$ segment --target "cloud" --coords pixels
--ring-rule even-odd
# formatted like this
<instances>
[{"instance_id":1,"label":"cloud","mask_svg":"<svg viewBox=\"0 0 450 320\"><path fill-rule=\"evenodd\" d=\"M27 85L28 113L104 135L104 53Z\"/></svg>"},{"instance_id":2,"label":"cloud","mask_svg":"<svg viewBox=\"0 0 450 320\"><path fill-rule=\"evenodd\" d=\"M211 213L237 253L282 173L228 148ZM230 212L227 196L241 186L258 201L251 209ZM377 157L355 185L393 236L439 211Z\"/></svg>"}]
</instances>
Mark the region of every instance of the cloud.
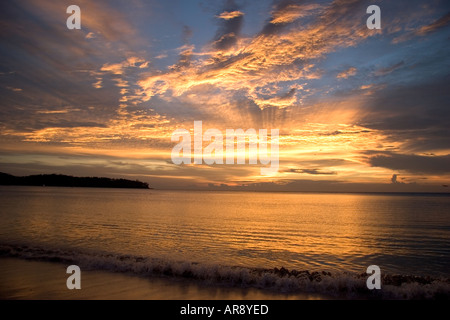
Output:
<instances>
[{"instance_id":1,"label":"cloud","mask_svg":"<svg viewBox=\"0 0 450 320\"><path fill-rule=\"evenodd\" d=\"M193 33L192 29L189 26L185 25L184 27L183 25L182 36L182 40L185 45L188 45L191 37L192 37Z\"/></svg>"},{"instance_id":2,"label":"cloud","mask_svg":"<svg viewBox=\"0 0 450 320\"><path fill-rule=\"evenodd\" d=\"M130 76L129 68L144 70L149 66L147 59L137 58L133 50L141 46L139 36L133 22L126 15L125 10L121 10L109 2L100 0L95 2L81 0L77 4L82 8L82 30L70 31L65 26L67 3L44 0L37 2L25 0L14 3L3 3L0 15L3 30L1 47L2 51L8 46L7 54L2 53L2 59L9 69L20 71L13 74L7 73L1 78L2 102L0 127L9 131L15 139L35 130L41 130L44 124L52 125L53 118L49 121L43 117L51 117L50 113L41 113L36 117L36 109L43 111L57 109L69 105L75 105L83 111L78 115L89 119L93 122L108 125L118 117L120 95L119 88L115 90L114 85L124 85L126 80L130 86L134 78ZM3 94L3 82L12 88L22 88L20 99L17 94ZM73 115L67 115L66 121L81 122ZM110 78L123 75L128 77L117 82ZM75 141L74 134L70 133L71 138L64 141ZM9 103L13 108L5 108Z\"/></svg>"},{"instance_id":3,"label":"cloud","mask_svg":"<svg viewBox=\"0 0 450 320\"><path fill-rule=\"evenodd\" d=\"M401 154L390 152L383 152L375 155L369 156L368 161L371 166L376 167L382 167L394 170L400 170L416 174L426 174L441 175L450 174L450 154L439 156L426 156L410 154Z\"/></svg>"},{"instance_id":4,"label":"cloud","mask_svg":"<svg viewBox=\"0 0 450 320\"><path fill-rule=\"evenodd\" d=\"M114 64L107 63L103 65L100 70L105 72L109 72L114 74L119 75L123 74L125 66L124 65L120 63Z\"/></svg>"},{"instance_id":5,"label":"cloud","mask_svg":"<svg viewBox=\"0 0 450 320\"><path fill-rule=\"evenodd\" d=\"M98 89L102 88L102 78L96 78L97 81L91 85L95 88Z\"/></svg>"},{"instance_id":6,"label":"cloud","mask_svg":"<svg viewBox=\"0 0 450 320\"><path fill-rule=\"evenodd\" d=\"M174 72L175 71L179 71L187 69L190 65L192 60L194 48L195 48L194 45L190 45L186 44L177 49L180 51L179 58L178 62L175 64L168 67L168 69Z\"/></svg>"},{"instance_id":7,"label":"cloud","mask_svg":"<svg viewBox=\"0 0 450 320\"><path fill-rule=\"evenodd\" d=\"M404 33L396 37L391 41L396 44L406 41L411 40L417 37L423 37L435 32L448 26L450 22L450 11L443 16L426 25L419 27L414 28L415 30Z\"/></svg>"},{"instance_id":8,"label":"cloud","mask_svg":"<svg viewBox=\"0 0 450 320\"><path fill-rule=\"evenodd\" d=\"M321 6L317 4L312 4L302 5L286 2L280 2L280 4L273 13L270 23L274 25L279 24L284 24L291 23L298 19L311 15L314 10L321 8Z\"/></svg>"},{"instance_id":9,"label":"cloud","mask_svg":"<svg viewBox=\"0 0 450 320\"><path fill-rule=\"evenodd\" d=\"M288 91L288 92L268 98L257 98L254 100L261 110L262 110L268 107L276 107L282 109L296 104L297 103L297 99L295 95L297 89L293 88Z\"/></svg>"},{"instance_id":10,"label":"cloud","mask_svg":"<svg viewBox=\"0 0 450 320\"><path fill-rule=\"evenodd\" d=\"M96 37L95 33L94 32L90 32L84 37L87 39L92 39Z\"/></svg>"},{"instance_id":11,"label":"cloud","mask_svg":"<svg viewBox=\"0 0 450 320\"><path fill-rule=\"evenodd\" d=\"M108 63L104 64L100 69L100 71L107 72L117 75L121 75L125 73L126 68L136 67L140 68L144 68L148 67L149 62L142 58L141 58L133 56L129 57L125 60L119 63L112 64Z\"/></svg>"},{"instance_id":12,"label":"cloud","mask_svg":"<svg viewBox=\"0 0 450 320\"><path fill-rule=\"evenodd\" d=\"M99 35L103 38L109 41L114 41L123 40L129 44L134 41L130 35L136 35L137 31L131 22L126 19L121 11L108 4L108 1L101 0L93 2L88 0L78 0L77 5L82 9L82 29L88 31L85 37L89 40L94 34ZM19 2L18 6L22 6L25 12L39 12L39 20L44 16L50 20L61 21L66 11L68 4L61 2L57 4L53 1L49 0L42 0L37 3L35 1L26 0ZM62 12L63 16L61 17Z\"/></svg>"},{"instance_id":13,"label":"cloud","mask_svg":"<svg viewBox=\"0 0 450 320\"><path fill-rule=\"evenodd\" d=\"M17 88L8 86L5 88L14 92L20 92L24 90L20 88Z\"/></svg>"},{"instance_id":14,"label":"cloud","mask_svg":"<svg viewBox=\"0 0 450 320\"><path fill-rule=\"evenodd\" d=\"M295 173L302 173L312 175L335 175L338 174L334 171L324 171L320 169L298 169L292 168L284 171L284 172Z\"/></svg>"},{"instance_id":15,"label":"cloud","mask_svg":"<svg viewBox=\"0 0 450 320\"><path fill-rule=\"evenodd\" d=\"M356 75L357 71L358 70L354 67L350 67L350 68L340 73L336 76L339 79L347 79L348 77Z\"/></svg>"},{"instance_id":16,"label":"cloud","mask_svg":"<svg viewBox=\"0 0 450 320\"><path fill-rule=\"evenodd\" d=\"M278 182L268 182L250 183L238 186L218 185L214 188L208 188L214 190L226 190L249 191L276 191L281 192L285 191L308 192L350 192L359 193L363 190L366 192L449 192L443 186L433 185L433 186L414 183L398 183L394 184L380 183L360 183L331 180L309 180L303 179L301 180L297 180Z\"/></svg>"},{"instance_id":17,"label":"cloud","mask_svg":"<svg viewBox=\"0 0 450 320\"><path fill-rule=\"evenodd\" d=\"M328 136L345 135L357 134L364 133L369 133L372 131L368 130L361 130L353 131L351 130L347 131L339 130L335 130L337 131L321 133L321 135Z\"/></svg>"},{"instance_id":18,"label":"cloud","mask_svg":"<svg viewBox=\"0 0 450 320\"><path fill-rule=\"evenodd\" d=\"M116 86L120 88L124 88L129 86L128 81L118 78L113 80L116 82ZM128 91L127 92L121 91L122 94L122 92L127 93Z\"/></svg>"},{"instance_id":19,"label":"cloud","mask_svg":"<svg viewBox=\"0 0 450 320\"><path fill-rule=\"evenodd\" d=\"M448 152L450 132L450 110L448 106L450 95L448 84L450 80L448 76L440 76L428 77L422 72L417 82L409 83L392 83L380 90L364 103L364 111L361 115L360 125L366 128L381 131L386 136L385 145L394 144L405 153L416 153L433 152L437 154L442 154Z\"/></svg>"},{"instance_id":20,"label":"cloud","mask_svg":"<svg viewBox=\"0 0 450 320\"><path fill-rule=\"evenodd\" d=\"M136 35L137 31L131 22L124 18L123 13L109 5L104 1L98 1L94 2L87 0L81 0L76 3L82 8L82 26L91 31L87 34L94 33L100 35L110 41L124 40L127 42L133 38L127 36L128 40L121 37L126 36ZM41 11L44 7L55 14L54 10L58 8L50 1L46 0L44 6L40 0L39 7Z\"/></svg>"},{"instance_id":21,"label":"cloud","mask_svg":"<svg viewBox=\"0 0 450 320\"><path fill-rule=\"evenodd\" d=\"M75 112L80 111L80 109L74 108L63 108L65 109L53 110L37 110L36 113L39 114L66 114L70 112Z\"/></svg>"},{"instance_id":22,"label":"cloud","mask_svg":"<svg viewBox=\"0 0 450 320\"><path fill-rule=\"evenodd\" d=\"M163 99L174 102L178 100L201 108L201 104L210 105L212 90L217 99L232 101L237 100L242 101L249 100L263 110L269 108L283 108L299 105L301 96L305 96L300 87L293 96L283 97L286 92L286 87L281 88L272 95L264 97L258 93L268 86L275 88L274 84L290 82L298 82L322 78L323 72L315 66L314 61L341 48L353 46L371 35L364 24L359 23L361 3L353 1L337 1L325 7L309 6L292 7L292 2L276 5L271 16L279 18L298 10L309 14L310 23L300 28L294 25L277 23L285 28L282 34L267 32L266 27L275 25L268 22L261 32L251 37L240 37L243 15L227 20L222 19L215 37L210 46L205 47L208 51L200 54L191 50L181 51L179 63L174 65L167 71L145 77L137 83L141 88L142 101L148 101L157 96ZM232 12L238 9L232 2L225 12ZM209 88L206 95L195 88ZM345 76L349 76L357 71L350 69Z\"/></svg>"},{"instance_id":23,"label":"cloud","mask_svg":"<svg viewBox=\"0 0 450 320\"><path fill-rule=\"evenodd\" d=\"M234 11L227 11L223 12L220 14L216 16L216 17L220 19L229 20L239 17L243 16L244 14L243 12L236 10Z\"/></svg>"},{"instance_id":24,"label":"cloud","mask_svg":"<svg viewBox=\"0 0 450 320\"><path fill-rule=\"evenodd\" d=\"M97 89L103 88L103 83L105 75L109 74L113 75L112 80L116 87L120 88L120 94L121 96L119 100L120 103L126 103L137 104L138 97L134 95L129 90L123 90L123 88L130 88L130 82L128 78L131 73L136 73L140 69L144 69L148 68L150 62L142 58L134 56L131 56L119 63L112 63L114 64L106 63L100 68L100 72L95 72L92 74L100 75L96 77L97 82L93 83L92 86ZM123 114L123 107L122 112Z\"/></svg>"},{"instance_id":25,"label":"cloud","mask_svg":"<svg viewBox=\"0 0 450 320\"><path fill-rule=\"evenodd\" d=\"M239 13L241 12L237 10L233 10L237 7L232 0L226 4L231 10L223 12L222 14L216 17L221 19L219 28L216 34L213 45L217 50L224 51L228 50L237 44L243 24L243 19L244 15ZM226 19L223 17L227 17Z\"/></svg>"},{"instance_id":26,"label":"cloud","mask_svg":"<svg viewBox=\"0 0 450 320\"><path fill-rule=\"evenodd\" d=\"M391 178L391 183L394 184L401 183L397 181L398 174L397 176L397 174L393 174Z\"/></svg>"},{"instance_id":27,"label":"cloud","mask_svg":"<svg viewBox=\"0 0 450 320\"><path fill-rule=\"evenodd\" d=\"M405 63L404 61L401 61L389 67L379 69L374 72L374 75L377 76L384 76L391 73L396 70L402 67Z\"/></svg>"},{"instance_id":28,"label":"cloud","mask_svg":"<svg viewBox=\"0 0 450 320\"><path fill-rule=\"evenodd\" d=\"M420 36L423 36L436 31L437 30L445 27L450 24L450 12L449 12L429 25L423 26L416 31L415 33Z\"/></svg>"},{"instance_id":29,"label":"cloud","mask_svg":"<svg viewBox=\"0 0 450 320\"><path fill-rule=\"evenodd\" d=\"M281 168L289 168L273 179L289 184L288 190L318 187L315 181L291 183L292 178L340 179L339 185L329 182L317 188L340 190L344 180L381 182L377 189L402 187L387 183L394 170L410 181L406 173L414 167L401 166L400 155L410 156L414 163L426 153L434 153L441 157L448 153L450 130L448 77L443 77L448 61L448 47L428 35L434 32L446 37L447 19L437 19L436 13L442 6L423 5L422 10L413 9L419 2L382 2L384 22L382 31L367 30L365 10L370 1L340 0L311 4L305 1L273 1L274 5L262 15L260 5L229 1L220 9L217 2L209 2L208 17L189 15L179 21L166 6L153 6L151 2L128 3L99 1L91 5L85 1L79 2L87 19L80 32L69 32L61 21L64 4L42 0L43 11L34 3L27 9L28 0L2 5L3 40L0 45L5 68L0 74L2 102L0 113L1 148L48 148L56 146L76 153L89 152L103 155L112 154L129 157L145 154L148 158L169 159L171 147L170 136L175 128L192 128L192 121L202 119L209 128L280 128L280 152ZM178 178L189 183L243 184L262 180L258 176L259 168L170 167L164 162L160 170L149 171L137 165L133 169L176 184ZM421 29L424 37L414 43L392 45L389 40L396 36ZM122 161L108 164L119 170L133 166ZM361 150L376 150L376 154L361 154ZM6 87L24 89L19 95ZM159 18L143 20L153 14ZM355 185L352 190L362 190Z\"/></svg>"}]
</instances>

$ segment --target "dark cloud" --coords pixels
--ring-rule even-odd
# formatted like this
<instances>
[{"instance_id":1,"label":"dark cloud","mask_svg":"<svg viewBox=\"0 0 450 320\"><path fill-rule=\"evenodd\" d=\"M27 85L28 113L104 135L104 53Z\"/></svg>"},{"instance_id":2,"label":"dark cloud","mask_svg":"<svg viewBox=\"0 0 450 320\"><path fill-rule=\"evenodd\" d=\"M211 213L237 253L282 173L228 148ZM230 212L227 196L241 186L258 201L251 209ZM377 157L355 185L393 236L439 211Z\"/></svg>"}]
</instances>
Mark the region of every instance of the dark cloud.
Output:
<instances>
[{"instance_id":1,"label":"dark cloud","mask_svg":"<svg viewBox=\"0 0 450 320\"><path fill-rule=\"evenodd\" d=\"M182 37L183 42L185 43L189 43L189 39L192 37L193 33L192 29L188 26L186 24L183 28Z\"/></svg>"},{"instance_id":2,"label":"dark cloud","mask_svg":"<svg viewBox=\"0 0 450 320\"><path fill-rule=\"evenodd\" d=\"M413 174L426 174L441 175L450 174L450 155L438 156L426 156L410 154L399 154L391 152L385 152L369 156L368 161L371 167L382 167L394 170L399 170L406 171ZM366 152L370 154L374 152Z\"/></svg>"},{"instance_id":3,"label":"dark cloud","mask_svg":"<svg viewBox=\"0 0 450 320\"><path fill-rule=\"evenodd\" d=\"M320 159L302 160L302 164L305 166L314 167L331 167L348 165L353 164L353 162L348 160L342 159L330 158L326 158L324 159Z\"/></svg>"},{"instance_id":4,"label":"dark cloud","mask_svg":"<svg viewBox=\"0 0 450 320\"><path fill-rule=\"evenodd\" d=\"M64 120L60 120L58 121L54 121L42 122L38 123L35 127L35 129L50 128L75 128L80 127L93 128L97 127L101 128L105 128L108 127L104 124L90 121L76 121Z\"/></svg>"},{"instance_id":5,"label":"dark cloud","mask_svg":"<svg viewBox=\"0 0 450 320\"><path fill-rule=\"evenodd\" d=\"M192 52L191 48L186 48L188 49L184 50L180 53L178 62L174 65L169 67L171 71L177 71L183 68L186 68L190 66L192 59Z\"/></svg>"},{"instance_id":6,"label":"dark cloud","mask_svg":"<svg viewBox=\"0 0 450 320\"><path fill-rule=\"evenodd\" d=\"M296 89L297 88L291 88L289 91L276 94L277 95L258 95L260 99L264 101L265 105L270 106L279 106L283 104L290 104L293 99L295 99Z\"/></svg>"},{"instance_id":7,"label":"dark cloud","mask_svg":"<svg viewBox=\"0 0 450 320\"><path fill-rule=\"evenodd\" d=\"M228 67L230 67L239 62L248 58L253 54L250 53L238 53L240 54L230 56L225 59L220 59L222 60L212 58L214 62L210 65L208 65L201 70L201 72L209 72L211 71L224 69Z\"/></svg>"},{"instance_id":8,"label":"dark cloud","mask_svg":"<svg viewBox=\"0 0 450 320\"><path fill-rule=\"evenodd\" d=\"M0 13L1 28L0 35L0 70L3 74L0 78L0 94L2 98L0 105L0 124L13 129L26 129L41 128L46 121L40 121L41 117L36 116L35 111L58 109L73 105L85 112L81 116L96 123L109 121L115 112L120 96L116 90L95 89L92 84L98 80L92 74L105 58L105 38L113 40L124 40L130 36L121 38L124 33L131 34L131 25L120 19L119 14L106 9L99 11L99 4L89 4L82 1L83 13L83 29L72 32L66 28L65 23L67 5L62 2L40 1L41 11L34 8L37 4L26 1L2 2ZM103 36L94 41L88 41L85 36L90 26L100 28ZM115 88L115 82L104 80L104 87ZM107 55L119 54L119 50L115 51L110 48ZM21 91L10 91L8 87L23 89ZM89 18L100 12L97 20ZM66 127L72 126L67 122L60 125ZM117 27L121 29L121 33L115 32ZM77 118L72 122L81 122ZM109 19L107 13L111 13Z\"/></svg>"},{"instance_id":9,"label":"dark cloud","mask_svg":"<svg viewBox=\"0 0 450 320\"><path fill-rule=\"evenodd\" d=\"M292 168L284 171L284 172L297 173L303 173L313 175L336 175L337 173L333 171L324 171L320 169L298 169Z\"/></svg>"},{"instance_id":10,"label":"dark cloud","mask_svg":"<svg viewBox=\"0 0 450 320\"><path fill-rule=\"evenodd\" d=\"M400 61L400 62L388 67L379 69L374 72L374 75L377 76L384 76L391 73L392 72L398 69L404 65L405 63L404 61Z\"/></svg>"},{"instance_id":11,"label":"dark cloud","mask_svg":"<svg viewBox=\"0 0 450 320\"><path fill-rule=\"evenodd\" d=\"M372 131L368 130L364 130L350 131L345 131L337 130L335 131L321 134L321 135L328 136L342 135L355 134L365 133L369 133Z\"/></svg>"},{"instance_id":12,"label":"dark cloud","mask_svg":"<svg viewBox=\"0 0 450 320\"><path fill-rule=\"evenodd\" d=\"M397 181L398 174L397 176L397 174L393 174L391 180L391 182L394 184L399 183L401 183Z\"/></svg>"},{"instance_id":13,"label":"dark cloud","mask_svg":"<svg viewBox=\"0 0 450 320\"><path fill-rule=\"evenodd\" d=\"M388 136L391 141L403 142L403 147L411 152L427 152L431 150L446 150L450 144L450 108L447 107L450 100L450 76L445 77L427 78L418 83L393 85L380 90L367 101L364 107L367 111L366 115L359 124L369 129L381 130Z\"/></svg>"},{"instance_id":14,"label":"dark cloud","mask_svg":"<svg viewBox=\"0 0 450 320\"><path fill-rule=\"evenodd\" d=\"M234 17L229 19L220 19L220 25L219 29L216 34L214 40L214 46L219 50L227 50L236 44L238 38L239 38L241 30L243 25L244 17L243 15L238 15ZM223 11L228 12L238 11L238 7L233 0L228 0Z\"/></svg>"},{"instance_id":15,"label":"dark cloud","mask_svg":"<svg viewBox=\"0 0 450 320\"><path fill-rule=\"evenodd\" d=\"M287 93L283 94L280 96L280 100L290 99L291 98L295 95L296 91L296 90L297 89L294 88L290 89Z\"/></svg>"},{"instance_id":16,"label":"dark cloud","mask_svg":"<svg viewBox=\"0 0 450 320\"><path fill-rule=\"evenodd\" d=\"M179 59L177 63L176 64L169 67L169 69L173 71L177 71L183 68L186 68L190 66L192 59L192 53L193 47L189 45L189 41L192 36L193 33L191 28L190 27L185 25L183 28L182 33L182 40L184 44L179 55Z\"/></svg>"},{"instance_id":17,"label":"dark cloud","mask_svg":"<svg viewBox=\"0 0 450 320\"><path fill-rule=\"evenodd\" d=\"M342 181L330 180L323 180L319 181L313 180L288 180L283 183L267 182L247 184L243 186L222 186L216 185L214 189L210 186L204 189L221 190L252 191L257 191L268 192L272 191L303 192L353 192L357 193L364 192L416 192L420 193L425 192L434 192L439 193L448 192L448 188L441 185L426 185L415 183L351 183Z\"/></svg>"},{"instance_id":18,"label":"dark cloud","mask_svg":"<svg viewBox=\"0 0 450 320\"><path fill-rule=\"evenodd\" d=\"M300 3L304 1L286 0L281 0L279 1L275 1L274 8L271 19L270 20L264 27L261 33L265 35L270 35L278 33L284 29L286 24L289 24L287 23L273 23L274 17L279 14L282 14L292 6Z\"/></svg>"}]
</instances>

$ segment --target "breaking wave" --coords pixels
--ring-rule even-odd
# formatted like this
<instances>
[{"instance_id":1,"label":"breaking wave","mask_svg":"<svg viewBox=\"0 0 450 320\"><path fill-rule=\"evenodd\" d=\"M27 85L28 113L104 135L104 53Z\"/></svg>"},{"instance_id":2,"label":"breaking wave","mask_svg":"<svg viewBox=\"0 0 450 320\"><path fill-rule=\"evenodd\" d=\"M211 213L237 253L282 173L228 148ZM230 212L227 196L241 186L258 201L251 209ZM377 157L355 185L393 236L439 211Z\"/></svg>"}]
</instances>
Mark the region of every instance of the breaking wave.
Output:
<instances>
[{"instance_id":1,"label":"breaking wave","mask_svg":"<svg viewBox=\"0 0 450 320\"><path fill-rule=\"evenodd\" d=\"M367 290L366 282L368 275L365 273L359 274L343 272L339 273L332 273L324 271L296 270L289 270L282 267L270 269L227 266L216 264L203 264L186 261L172 261L141 256L101 253L84 252L73 250L50 249L21 245L0 245L0 257L14 257L18 258L78 265L83 270L102 270L132 274L143 277L158 277L191 279L206 285L212 285L270 290L281 293L316 293L339 298L360 299L443 299L448 300L450 296L450 278L436 278L419 276L382 274L381 278L382 290Z\"/></svg>"}]
</instances>

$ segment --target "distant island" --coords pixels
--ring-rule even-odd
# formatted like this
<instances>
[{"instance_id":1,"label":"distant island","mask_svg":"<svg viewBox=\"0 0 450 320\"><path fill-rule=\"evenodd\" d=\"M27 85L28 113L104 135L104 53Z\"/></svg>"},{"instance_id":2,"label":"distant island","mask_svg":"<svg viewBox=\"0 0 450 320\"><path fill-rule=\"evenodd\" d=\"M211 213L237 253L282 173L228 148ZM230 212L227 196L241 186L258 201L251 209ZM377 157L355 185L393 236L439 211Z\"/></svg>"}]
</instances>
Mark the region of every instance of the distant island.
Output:
<instances>
[{"instance_id":1,"label":"distant island","mask_svg":"<svg viewBox=\"0 0 450 320\"><path fill-rule=\"evenodd\" d=\"M147 183L136 180L118 179L114 179L102 177L77 177L58 174L47 174L33 175L20 177L0 172L0 185L34 186L46 186L69 187L82 187L105 188L128 188L151 189Z\"/></svg>"}]
</instances>

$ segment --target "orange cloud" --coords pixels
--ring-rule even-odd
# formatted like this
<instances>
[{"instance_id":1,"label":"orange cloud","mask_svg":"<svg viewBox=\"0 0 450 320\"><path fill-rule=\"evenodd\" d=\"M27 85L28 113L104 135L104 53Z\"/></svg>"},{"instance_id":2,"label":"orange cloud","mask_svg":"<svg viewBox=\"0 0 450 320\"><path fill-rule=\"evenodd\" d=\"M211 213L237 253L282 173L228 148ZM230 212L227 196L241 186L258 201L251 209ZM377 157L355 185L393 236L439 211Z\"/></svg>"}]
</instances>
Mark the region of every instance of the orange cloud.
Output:
<instances>
[{"instance_id":1,"label":"orange cloud","mask_svg":"<svg viewBox=\"0 0 450 320\"><path fill-rule=\"evenodd\" d=\"M14 87L7 86L6 89L10 90L14 92L19 92L23 91L23 89Z\"/></svg>"},{"instance_id":2,"label":"orange cloud","mask_svg":"<svg viewBox=\"0 0 450 320\"><path fill-rule=\"evenodd\" d=\"M320 8L320 5L316 4L303 5L291 4L279 10L276 10L272 15L272 19L269 23L276 24L281 24L290 23L296 20L309 15L313 13L310 11Z\"/></svg>"},{"instance_id":3,"label":"orange cloud","mask_svg":"<svg viewBox=\"0 0 450 320\"><path fill-rule=\"evenodd\" d=\"M219 15L215 16L218 18L226 20L230 20L244 15L244 13L240 11L229 11L231 12L226 11L224 12L223 12Z\"/></svg>"},{"instance_id":4,"label":"orange cloud","mask_svg":"<svg viewBox=\"0 0 450 320\"><path fill-rule=\"evenodd\" d=\"M336 76L339 79L347 79L348 77L356 75L357 71L358 70L354 67L350 67L350 68L340 73Z\"/></svg>"},{"instance_id":5,"label":"orange cloud","mask_svg":"<svg viewBox=\"0 0 450 320\"><path fill-rule=\"evenodd\" d=\"M133 67L145 68L148 66L149 62L141 58L132 56L123 61L119 63L111 64L107 63L103 65L100 69L100 71L107 72L118 75L122 75L125 71L126 68Z\"/></svg>"},{"instance_id":6,"label":"orange cloud","mask_svg":"<svg viewBox=\"0 0 450 320\"><path fill-rule=\"evenodd\" d=\"M136 82L142 89L135 92L142 97L142 101L147 101L156 96L174 103L178 98L186 102L192 97L191 104L198 105L210 100L210 91L215 89L214 94L229 97L238 92L254 102L261 110L268 107L283 108L299 104L302 90L287 99L280 98L285 92L286 88L281 88L270 97L262 96L258 93L262 88L289 81L305 81L322 78L321 70L316 69L313 60L320 58L338 48L352 46L373 34L367 32L367 28L356 19L346 16L346 7L335 4L328 7L321 7L317 5L290 5L273 12L269 27L282 22L289 22L302 16L315 14L316 21L305 28L288 28L281 33L276 33L265 31L253 37L246 37L237 38L236 45L224 51L214 49L214 44L207 46L200 52L195 52L193 46L181 52L179 63L170 67L168 71L156 73ZM356 74L356 68L351 68L338 75L338 78L345 78ZM203 95L201 91L195 88L208 87L213 88ZM224 17L232 16L227 11ZM338 16L344 16L339 21Z\"/></svg>"}]
</instances>

